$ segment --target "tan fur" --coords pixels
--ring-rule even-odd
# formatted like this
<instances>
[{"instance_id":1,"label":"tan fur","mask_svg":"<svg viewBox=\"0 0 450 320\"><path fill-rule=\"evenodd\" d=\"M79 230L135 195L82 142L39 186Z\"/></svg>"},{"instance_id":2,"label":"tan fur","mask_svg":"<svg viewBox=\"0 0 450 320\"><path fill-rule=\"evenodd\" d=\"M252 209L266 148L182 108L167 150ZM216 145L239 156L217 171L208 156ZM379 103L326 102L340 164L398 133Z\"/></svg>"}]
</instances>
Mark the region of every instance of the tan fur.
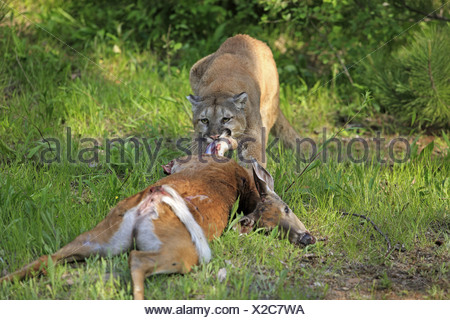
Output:
<instances>
[{"instance_id":1,"label":"tan fur","mask_svg":"<svg viewBox=\"0 0 450 320\"><path fill-rule=\"evenodd\" d=\"M220 135L225 128L231 130L231 136L240 142L244 139L254 139L254 141L247 144L242 153L244 159L254 158L265 167L265 147L270 129L289 147L295 147L295 140L299 137L282 113L279 107L279 82L277 69L271 50L266 44L247 35L238 35L226 40L215 53L209 55L195 63L190 72L190 83L195 96L187 97L193 105L193 122L196 138L200 135L210 143L214 136ZM232 98L243 92L247 93L248 98L242 111L232 103ZM233 119L226 123L220 123L224 117ZM208 119L208 125L202 123L201 119Z\"/></svg>"},{"instance_id":2,"label":"tan fur","mask_svg":"<svg viewBox=\"0 0 450 320\"><path fill-rule=\"evenodd\" d=\"M255 184L248 171L233 161L226 158L219 159L225 161L217 162L217 156L204 156L202 160L196 158L186 162L179 162L176 172L160 180L138 193L119 202L98 225L91 230L83 233L52 255L43 256L19 270L0 279L0 283L43 273L49 268L48 261L54 264L82 260L94 254L106 256L131 250L129 258L129 265L132 278L134 299L144 299L144 280L149 275L163 273L185 273L190 271L193 266L199 263L199 256L187 228L174 213L171 207L161 200L165 195L164 188L171 187L183 198L196 222L198 223L207 239L211 240L221 235L228 222L229 213L236 200L240 197L240 204L244 213L249 213L258 208L258 212L249 216L245 223L249 228L256 223L264 228L263 220L270 221L269 229L278 224L288 223L277 211L284 208L285 204L265 192L263 197L272 200L261 204L260 193L255 189L265 183ZM287 231L292 230L302 235L309 234L302 224L302 229L297 230L298 223L287 226ZM135 242L138 250L132 250ZM273 181L268 183L273 186ZM274 215L271 219L268 215ZM152 223L150 228L148 222Z\"/></svg>"}]
</instances>

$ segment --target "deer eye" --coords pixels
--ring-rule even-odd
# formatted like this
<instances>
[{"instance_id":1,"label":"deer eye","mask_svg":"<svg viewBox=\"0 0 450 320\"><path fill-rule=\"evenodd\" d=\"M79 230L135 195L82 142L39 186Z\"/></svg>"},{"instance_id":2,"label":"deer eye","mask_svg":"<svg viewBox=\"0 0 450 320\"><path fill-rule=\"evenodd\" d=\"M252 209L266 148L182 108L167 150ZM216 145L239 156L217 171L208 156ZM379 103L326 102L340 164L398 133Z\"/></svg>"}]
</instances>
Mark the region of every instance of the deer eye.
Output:
<instances>
[{"instance_id":1,"label":"deer eye","mask_svg":"<svg viewBox=\"0 0 450 320\"><path fill-rule=\"evenodd\" d=\"M208 124L209 122L210 121L206 118L203 118L199 120L204 124Z\"/></svg>"},{"instance_id":2,"label":"deer eye","mask_svg":"<svg viewBox=\"0 0 450 320\"><path fill-rule=\"evenodd\" d=\"M223 119L222 117L222 123L224 124L230 121L232 119L228 117L224 117Z\"/></svg>"},{"instance_id":3,"label":"deer eye","mask_svg":"<svg viewBox=\"0 0 450 320\"><path fill-rule=\"evenodd\" d=\"M284 211L287 215L289 212L289 207L287 206L285 206Z\"/></svg>"}]
</instances>

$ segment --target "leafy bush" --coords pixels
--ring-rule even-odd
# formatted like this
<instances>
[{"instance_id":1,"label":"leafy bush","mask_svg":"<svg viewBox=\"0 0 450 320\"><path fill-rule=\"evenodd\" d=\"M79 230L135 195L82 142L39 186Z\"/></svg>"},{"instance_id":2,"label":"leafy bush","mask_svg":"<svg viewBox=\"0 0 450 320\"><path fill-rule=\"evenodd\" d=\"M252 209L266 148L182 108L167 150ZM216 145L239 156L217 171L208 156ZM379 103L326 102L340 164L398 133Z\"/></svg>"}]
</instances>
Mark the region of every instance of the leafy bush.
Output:
<instances>
[{"instance_id":1,"label":"leafy bush","mask_svg":"<svg viewBox=\"0 0 450 320\"><path fill-rule=\"evenodd\" d=\"M250 31L245 26L258 25L257 2L206 0L200 2L193 0L178 1L174 0L148 2L140 0L135 1L105 0L91 1L87 0L71 1L57 1L44 3L40 15L41 24L48 30L60 35L69 44L78 48L88 46L97 40L125 41L131 44L136 44L143 49L150 49L164 56L168 50L177 51L182 47L203 46L211 44L208 50L215 50L222 41L235 33L241 33Z\"/></svg>"},{"instance_id":2,"label":"leafy bush","mask_svg":"<svg viewBox=\"0 0 450 320\"><path fill-rule=\"evenodd\" d=\"M282 84L294 87L305 84L308 89L318 85L330 88L339 101L349 106L360 106L360 93L370 89L381 107L373 111L388 111L394 114L398 113L396 104L408 104L401 119L408 121L418 119L417 125L427 126L435 120L440 126L448 120L448 113L442 110L442 105L446 106L446 84L438 84L432 98L428 102L426 93L418 94L412 89L415 85L426 89L427 69L420 69L426 58L426 53L416 69L406 72L395 59L408 60L407 48L404 53L397 48L411 42L411 25L426 17L429 24L442 24L446 28L450 9L439 0L404 0L362 2L358 0L337 1L333 0L314 1L310 0L211 0L155 1L133 0L80 0L76 1L54 0L40 1L24 0L25 17L40 24L41 29L29 24L26 19L13 12L15 22L24 22L32 36L28 40L30 45L44 45L48 39L58 42L45 31L50 32L76 50L97 61L123 53L128 56L136 67L145 63L135 58L136 54L152 55L154 59L154 70L163 76L177 74L183 69L187 69L199 58L214 51L225 39L238 33L246 33L268 43L274 54ZM361 67L363 61L370 60L374 52L386 54L386 58L374 63L374 69L367 74ZM351 107L345 110L335 107L339 118L347 118L353 115L357 108ZM50 49L71 60L74 52L60 43L60 49ZM445 60L445 54L433 56L436 49L432 46L432 73L435 78L445 70L434 70L436 57ZM16 59L6 61L1 71L11 69L7 64L16 64ZM415 77L415 72L421 75L410 84L408 79ZM426 114L420 114L423 110L424 103L428 105ZM393 90L394 83L401 83L405 88L398 86ZM383 71L387 65L392 65L391 71ZM377 74L380 79L376 80L372 74ZM439 111L435 113L436 100ZM6 43L7 36L0 43Z\"/></svg>"}]
</instances>

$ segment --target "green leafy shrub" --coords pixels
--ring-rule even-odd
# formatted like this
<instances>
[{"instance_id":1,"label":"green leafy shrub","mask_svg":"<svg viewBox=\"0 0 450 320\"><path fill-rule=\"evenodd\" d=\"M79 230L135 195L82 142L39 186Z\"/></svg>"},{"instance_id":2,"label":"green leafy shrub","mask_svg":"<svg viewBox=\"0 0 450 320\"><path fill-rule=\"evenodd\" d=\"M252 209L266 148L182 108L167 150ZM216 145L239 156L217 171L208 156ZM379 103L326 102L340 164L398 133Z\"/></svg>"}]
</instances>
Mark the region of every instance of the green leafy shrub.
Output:
<instances>
[{"instance_id":1,"label":"green leafy shrub","mask_svg":"<svg viewBox=\"0 0 450 320\"><path fill-rule=\"evenodd\" d=\"M370 117L381 110L397 115L397 108L402 112L401 121L416 122L416 126L430 127L435 119L438 127L448 121L448 113L441 105L448 106L445 81L438 79L445 69L435 70L436 59L445 60L445 55L434 55L439 43L431 45L431 72L437 83L433 99L428 99L427 93L418 93L412 89L416 86L425 91L428 71L420 68L424 63L410 61L415 67L405 70L400 67L407 59L408 49L403 53L398 48L411 42L413 31L409 27L426 16L428 23L440 24L445 29L450 15L450 6L446 6L439 0L412 0L407 3L403 0L362 2L357 0L340 1L332 0L315 1L283 0L192 0L174 1L115 0L79 1L53 0L39 1L23 0L25 10L18 10L20 6L11 2L11 6L16 8L9 16L11 22L27 25L26 30L30 35L27 46L44 46L59 59L63 57L71 61L72 67L67 73L82 68L74 66L78 61L72 48L98 63L121 54L130 57L130 68L138 68L148 63L135 57L139 55L153 55L152 68L161 76L177 75L200 58L216 50L225 39L238 33L246 33L268 43L274 54L282 85L313 87L317 86L329 88L340 104L345 104L348 108L335 107L336 118L345 121L355 113L361 103L360 94L369 90L377 100L373 104L373 114L361 113L361 117ZM21 52L6 44L11 37L1 37L2 33L9 33L7 23L0 27L0 54L9 49L8 58L0 69L0 83L6 83L12 70L23 78L23 71L17 66L17 59L31 59L26 51ZM375 55L383 53L386 58L374 63L374 69L367 74L361 66ZM50 33L68 45L70 49L52 37ZM403 109L396 107L396 103L407 107ZM35 27L28 19L40 25ZM415 79L415 72L421 74ZM422 107L426 103L426 112ZM18 12L25 12L22 17Z\"/></svg>"},{"instance_id":2,"label":"green leafy shrub","mask_svg":"<svg viewBox=\"0 0 450 320\"><path fill-rule=\"evenodd\" d=\"M209 0L205 0L200 2L193 0L178 1L174 0L160 1L136 1L100 0L96 1L80 0L70 2L58 1L45 3L40 13L41 25L49 31L60 35L68 44L77 48L85 48L99 40L104 41L110 41L114 44L119 41L123 41L129 44L137 45L142 49L150 49L164 57L169 54L194 46L199 46L207 50L215 50L222 41L236 33L243 33L252 30L246 26L258 25L257 2ZM191 60L188 55L184 59ZM192 62L198 58L193 56Z\"/></svg>"}]
</instances>

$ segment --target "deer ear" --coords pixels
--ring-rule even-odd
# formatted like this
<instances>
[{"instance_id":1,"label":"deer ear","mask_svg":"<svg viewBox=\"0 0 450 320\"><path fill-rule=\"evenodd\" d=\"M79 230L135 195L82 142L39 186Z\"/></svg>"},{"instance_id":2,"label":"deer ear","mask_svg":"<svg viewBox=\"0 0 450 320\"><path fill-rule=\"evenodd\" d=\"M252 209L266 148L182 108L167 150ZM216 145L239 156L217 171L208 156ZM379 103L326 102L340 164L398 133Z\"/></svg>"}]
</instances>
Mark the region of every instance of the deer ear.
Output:
<instances>
[{"instance_id":1,"label":"deer ear","mask_svg":"<svg viewBox=\"0 0 450 320\"><path fill-rule=\"evenodd\" d=\"M199 106L200 106L203 99L199 96L189 95L190 96L186 96L186 97L190 102L192 106L192 111L195 112Z\"/></svg>"},{"instance_id":2,"label":"deer ear","mask_svg":"<svg viewBox=\"0 0 450 320\"><path fill-rule=\"evenodd\" d=\"M268 194L273 193L274 193L274 181L272 177L269 172L267 172L254 158L252 164L252 165L254 180L259 193L262 198Z\"/></svg>"}]
</instances>

